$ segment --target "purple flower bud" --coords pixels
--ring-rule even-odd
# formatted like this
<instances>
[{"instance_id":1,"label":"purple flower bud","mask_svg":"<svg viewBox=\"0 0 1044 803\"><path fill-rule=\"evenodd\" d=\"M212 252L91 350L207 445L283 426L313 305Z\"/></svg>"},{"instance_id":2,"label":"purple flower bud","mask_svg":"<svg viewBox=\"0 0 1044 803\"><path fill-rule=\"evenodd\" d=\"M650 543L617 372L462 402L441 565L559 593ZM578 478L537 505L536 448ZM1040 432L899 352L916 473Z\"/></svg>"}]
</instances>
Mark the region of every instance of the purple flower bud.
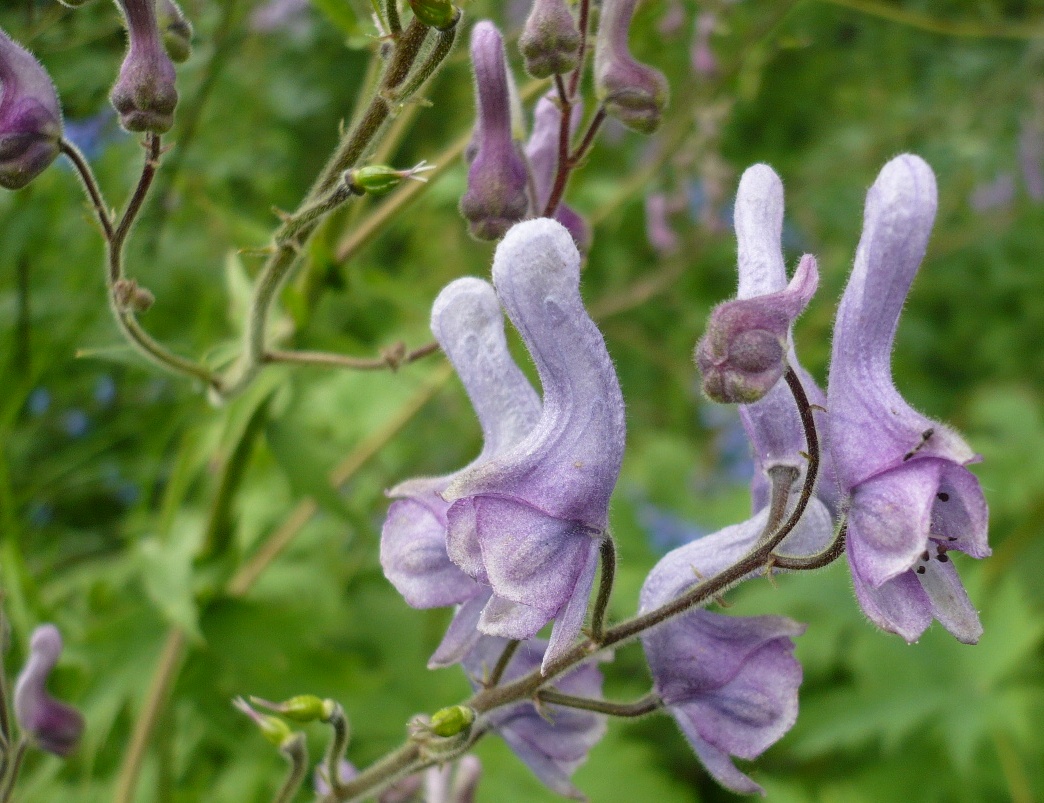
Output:
<instances>
[{"instance_id":1,"label":"purple flower bud","mask_svg":"<svg viewBox=\"0 0 1044 803\"><path fill-rule=\"evenodd\" d=\"M878 626L914 642L935 618L960 641L974 644L983 632L978 616L947 553L958 550L979 559L991 554L987 539L988 510L979 482L965 466L980 459L955 431L914 411L894 387L890 367L891 351L901 309L927 246L937 206L935 175L921 158L906 153L887 163L867 195L863 230L850 278L837 311L827 396L828 432L833 447L838 480L849 501L847 551L857 597L865 613Z\"/></svg>"},{"instance_id":2,"label":"purple flower bud","mask_svg":"<svg viewBox=\"0 0 1044 803\"><path fill-rule=\"evenodd\" d=\"M480 240L497 240L516 222L524 218L528 208L526 168L512 135L511 100L503 41L500 33L492 23L483 20L472 29L471 52L475 77L478 119L475 137L475 156L469 167L467 190L460 203L461 212L469 222L469 231Z\"/></svg>"},{"instance_id":3,"label":"purple flower bud","mask_svg":"<svg viewBox=\"0 0 1044 803\"><path fill-rule=\"evenodd\" d=\"M535 112L533 130L525 148L531 174L536 207L534 214L541 215L549 200L558 165L561 111L555 100L557 93L552 90L538 101ZM576 211L564 204L559 204L554 216L569 231L581 253L586 254L590 247L592 237L589 225ZM572 105L571 130L575 130L582 120L583 112L581 104Z\"/></svg>"},{"instance_id":4,"label":"purple flower bud","mask_svg":"<svg viewBox=\"0 0 1044 803\"><path fill-rule=\"evenodd\" d=\"M540 710L530 701L495 709L486 716L488 723L505 741L515 754L551 789L561 795L582 800L583 796L570 780L577 768L585 761L590 750L605 734L607 727L604 715L553 705L542 705ZM602 675L595 665L587 663L556 680L553 688L567 694L598 699L602 693ZM497 661L507 643L503 638L483 637L464 663L476 688ZM507 683L528 673L541 664L547 644L544 640L532 640L522 643L508 664L502 680Z\"/></svg>"},{"instance_id":5,"label":"purple flower bud","mask_svg":"<svg viewBox=\"0 0 1044 803\"><path fill-rule=\"evenodd\" d=\"M576 67L581 39L581 34L565 0L535 0L519 41L519 47L524 57L526 71L534 77L543 78L570 72Z\"/></svg>"},{"instance_id":6,"label":"purple flower bud","mask_svg":"<svg viewBox=\"0 0 1044 803\"><path fill-rule=\"evenodd\" d=\"M705 334L697 346L695 354L696 362L703 376L703 389L709 398L722 403L750 403L758 400L771 390L783 374L790 326L812 297L818 284L818 274L814 257L805 254L787 289L774 293L724 302L712 311Z\"/></svg>"},{"instance_id":7,"label":"purple flower bud","mask_svg":"<svg viewBox=\"0 0 1044 803\"><path fill-rule=\"evenodd\" d=\"M52 163L59 153L59 144L62 134L62 119L56 91L46 71L30 53L12 40L0 28L0 186L14 190L24 187Z\"/></svg>"},{"instance_id":8,"label":"purple flower bud","mask_svg":"<svg viewBox=\"0 0 1044 803\"><path fill-rule=\"evenodd\" d=\"M116 82L110 94L110 101L120 115L121 124L126 130L135 132L144 131L163 133L171 128L178 97L175 85L175 72L173 64L162 43L157 17L157 0L117 0L123 12L129 32L129 48Z\"/></svg>"},{"instance_id":9,"label":"purple flower bud","mask_svg":"<svg viewBox=\"0 0 1044 803\"><path fill-rule=\"evenodd\" d=\"M488 634L514 638L531 638L548 620L556 619L546 660L550 662L573 643L582 625L597 564L600 543L608 528L608 503L620 469L625 437L624 405L616 374L600 333L584 309L579 292L580 256L568 231L554 220L538 219L515 225L496 250L493 267L494 284L507 314L517 328L536 365L544 391L542 415L533 430L514 447L462 473L442 495L453 503L448 512L448 544L450 557L469 574L488 580L496 596L525 606L526 621L517 609L510 618L511 628L498 629L489 621L479 627Z\"/></svg>"},{"instance_id":10,"label":"purple flower bud","mask_svg":"<svg viewBox=\"0 0 1044 803\"><path fill-rule=\"evenodd\" d=\"M595 81L597 98L605 105L607 113L619 120L626 126L642 133L650 134L658 128L663 110L668 100L668 85L665 76L657 70L635 60L629 51L628 42L629 28L638 0L603 0L595 48Z\"/></svg>"},{"instance_id":11,"label":"purple flower bud","mask_svg":"<svg viewBox=\"0 0 1044 803\"><path fill-rule=\"evenodd\" d=\"M63 646L59 631L54 625L46 624L35 629L30 640L30 656L19 675L14 690L14 705L15 717L24 734L30 737L42 749L64 758L76 749L84 727L84 718L75 708L54 698L47 692L46 685L50 674L57 662Z\"/></svg>"},{"instance_id":12,"label":"purple flower bud","mask_svg":"<svg viewBox=\"0 0 1044 803\"><path fill-rule=\"evenodd\" d=\"M734 766L732 756L753 760L783 736L795 724L798 708L798 691L802 678L802 668L793 655L793 638L804 632L805 626L780 616L730 617L697 609L674 619L641 637L654 682L654 687L702 763L721 785L740 794L764 793L762 788ZM643 602L653 607L668 600L646 600L643 592Z\"/></svg>"},{"instance_id":13,"label":"purple flower bud","mask_svg":"<svg viewBox=\"0 0 1044 803\"><path fill-rule=\"evenodd\" d=\"M157 0L158 23L165 48L172 61L179 63L186 61L191 56L191 45L193 33L192 26L175 0Z\"/></svg>"}]
</instances>

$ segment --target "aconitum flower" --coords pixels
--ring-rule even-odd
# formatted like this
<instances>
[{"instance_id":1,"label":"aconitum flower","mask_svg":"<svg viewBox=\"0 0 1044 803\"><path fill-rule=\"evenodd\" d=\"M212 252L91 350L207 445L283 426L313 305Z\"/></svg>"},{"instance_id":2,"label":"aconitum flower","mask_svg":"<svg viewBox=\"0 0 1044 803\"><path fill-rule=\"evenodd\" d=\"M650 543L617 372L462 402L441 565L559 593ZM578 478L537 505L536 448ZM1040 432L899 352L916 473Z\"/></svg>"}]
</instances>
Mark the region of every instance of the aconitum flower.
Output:
<instances>
[{"instance_id":1,"label":"aconitum flower","mask_svg":"<svg viewBox=\"0 0 1044 803\"><path fill-rule=\"evenodd\" d=\"M718 782L735 793L763 793L762 788L734 766L732 756L752 760L777 741L795 724L798 708L798 691L802 678L802 668L793 655L793 638L804 632L805 625L777 616L731 617L695 609L643 634L642 641L657 693L704 765ZM653 609L670 600L669 584L660 585L647 581L641 595L642 611ZM674 571L692 576L692 568L675 562Z\"/></svg>"},{"instance_id":2,"label":"aconitum flower","mask_svg":"<svg viewBox=\"0 0 1044 803\"><path fill-rule=\"evenodd\" d=\"M607 535L609 500L620 469L625 437L624 405L616 374L600 333L584 309L579 292L580 256L568 231L554 220L536 219L514 226L496 250L493 266L494 284L507 314L517 328L536 365L544 391L541 418L531 432L514 447L461 474L442 495L453 503L448 514L449 556L468 574L490 584L496 596L526 606L533 616L481 628L487 633L509 638L530 638L547 622L556 618L546 662L550 662L573 643L583 623L602 541Z\"/></svg>"},{"instance_id":3,"label":"aconitum flower","mask_svg":"<svg viewBox=\"0 0 1044 803\"><path fill-rule=\"evenodd\" d=\"M457 372L472 403L484 436L482 452L470 466L477 466L508 449L532 429L540 414L540 400L510 355L505 338L502 312L492 285L476 278L461 278L444 287L432 307L431 326L433 334ZM457 477L467 472L467 468L444 477L412 479L393 488L387 494L397 500L391 505L381 534L380 560L386 576L412 607L427 608L470 602L460 613L461 621L450 627L455 645L473 634L478 615L490 598L487 590L450 561L446 550L447 511L449 504L440 495ZM439 653L451 652L451 646L444 644Z\"/></svg>"},{"instance_id":4,"label":"aconitum flower","mask_svg":"<svg viewBox=\"0 0 1044 803\"><path fill-rule=\"evenodd\" d=\"M566 0L534 0L532 9L526 21L518 46L524 57L526 71L534 77L543 78L570 72L576 67L581 39L581 35Z\"/></svg>"},{"instance_id":5,"label":"aconitum flower","mask_svg":"<svg viewBox=\"0 0 1044 803\"><path fill-rule=\"evenodd\" d=\"M914 411L894 388L889 362L900 311L926 249L936 210L936 183L930 167L919 157L906 154L893 159L883 169L867 195L863 230L851 275L836 316L827 400L829 428L838 479L849 498L847 548L857 598L872 622L913 642L935 618L961 642L975 643L983 631L977 615L947 554L954 549L980 559L990 554L987 538L987 506L978 481L965 466L980 459L955 431Z\"/></svg>"},{"instance_id":6,"label":"aconitum flower","mask_svg":"<svg viewBox=\"0 0 1044 803\"><path fill-rule=\"evenodd\" d=\"M48 74L35 58L0 29L0 186L13 190L23 188L52 163L58 155L62 131L62 118L57 94Z\"/></svg>"},{"instance_id":7,"label":"aconitum flower","mask_svg":"<svg viewBox=\"0 0 1044 803\"><path fill-rule=\"evenodd\" d=\"M478 118L473 143L474 157L469 166L467 190L460 203L461 212L468 221L471 234L481 240L497 240L516 222L525 217L528 207L526 168L513 136L511 113L512 103L502 35L490 21L479 21L472 31L471 53L475 79Z\"/></svg>"},{"instance_id":8,"label":"aconitum flower","mask_svg":"<svg viewBox=\"0 0 1044 803\"><path fill-rule=\"evenodd\" d=\"M535 216L541 216L549 201L558 166L560 129L562 116L560 108L554 99L556 94L553 90L539 100L535 109L533 129L525 150L532 180L535 207L532 211ZM577 212L561 202L553 216L568 229L581 253L587 253L591 244L591 228ZM575 130L584 116L580 102L572 106L571 119L571 130Z\"/></svg>"},{"instance_id":9,"label":"aconitum flower","mask_svg":"<svg viewBox=\"0 0 1044 803\"><path fill-rule=\"evenodd\" d=\"M35 629L30 640L30 656L17 679L13 697L15 717L23 733L34 741L41 749L59 756L67 756L76 749L84 727L84 720L81 714L73 707L52 697L47 691L46 686L48 679L57 662L63 647L61 635L55 625L47 624Z\"/></svg>"},{"instance_id":10,"label":"aconitum flower","mask_svg":"<svg viewBox=\"0 0 1044 803\"><path fill-rule=\"evenodd\" d=\"M648 135L658 129L663 109L667 106L668 90L667 80L661 72L634 59L629 50L628 37L631 22L638 0L604 0L596 39L594 68L596 95L605 106L607 112L628 127Z\"/></svg>"},{"instance_id":11,"label":"aconitum flower","mask_svg":"<svg viewBox=\"0 0 1044 803\"><path fill-rule=\"evenodd\" d=\"M158 23L156 0L117 0L128 27L129 47L117 80L110 94L110 101L119 114L122 126L129 131L163 133L169 130L173 124L173 115L178 99L175 83L176 77L174 66L164 47Z\"/></svg>"},{"instance_id":12,"label":"aconitum flower","mask_svg":"<svg viewBox=\"0 0 1044 803\"><path fill-rule=\"evenodd\" d=\"M589 752L604 736L607 726L604 715L550 704L541 704L540 710L531 702L523 702L493 710L483 718L493 730L501 736L517 756L552 790L567 797L583 800L583 796L569 779L586 758ZM554 689L566 694L587 698L601 698L603 677L595 665L588 663L555 680ZM507 640L484 636L463 663L476 689L496 664L507 644ZM507 683L531 672L543 662L547 641L529 640L520 645L506 667L502 681Z\"/></svg>"}]
</instances>

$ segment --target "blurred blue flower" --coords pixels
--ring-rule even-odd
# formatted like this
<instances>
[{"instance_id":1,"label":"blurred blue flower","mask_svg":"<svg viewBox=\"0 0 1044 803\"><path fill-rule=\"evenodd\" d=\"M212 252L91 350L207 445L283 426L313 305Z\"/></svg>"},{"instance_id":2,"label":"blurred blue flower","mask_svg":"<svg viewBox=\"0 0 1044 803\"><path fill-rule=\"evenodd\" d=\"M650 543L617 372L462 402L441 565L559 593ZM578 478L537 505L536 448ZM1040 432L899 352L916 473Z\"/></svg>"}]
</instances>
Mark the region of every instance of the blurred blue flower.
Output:
<instances>
[{"instance_id":1,"label":"blurred blue flower","mask_svg":"<svg viewBox=\"0 0 1044 803\"><path fill-rule=\"evenodd\" d=\"M636 513L639 525L646 531L651 547L659 554L664 554L678 547L707 535L710 530L680 517L647 501L639 501L636 506Z\"/></svg>"},{"instance_id":2,"label":"blurred blue flower","mask_svg":"<svg viewBox=\"0 0 1044 803\"><path fill-rule=\"evenodd\" d=\"M26 406L29 413L33 416L40 416L47 412L50 407L51 401L51 394L46 388L38 387L33 390L28 397Z\"/></svg>"},{"instance_id":3,"label":"blurred blue flower","mask_svg":"<svg viewBox=\"0 0 1044 803\"><path fill-rule=\"evenodd\" d=\"M76 439L84 436L88 431L90 424L88 417L84 411L79 409L71 409L64 414L62 421L62 425L64 430L69 437Z\"/></svg>"},{"instance_id":4,"label":"blurred blue flower","mask_svg":"<svg viewBox=\"0 0 1044 803\"><path fill-rule=\"evenodd\" d=\"M75 120L66 120L64 124L65 137L78 147L88 160L93 160L100 156L108 145L122 138L127 135L116 124L116 117L112 108L107 105L98 112L92 116Z\"/></svg>"},{"instance_id":5,"label":"blurred blue flower","mask_svg":"<svg viewBox=\"0 0 1044 803\"><path fill-rule=\"evenodd\" d=\"M750 444L735 407L706 403L699 406L699 419L704 428L713 432L712 444L717 458L715 465L716 476L729 483L746 484L752 479L754 472L754 465L750 450Z\"/></svg>"},{"instance_id":6,"label":"blurred blue flower","mask_svg":"<svg viewBox=\"0 0 1044 803\"><path fill-rule=\"evenodd\" d=\"M95 384L93 393L95 401L103 408L107 408L112 405L116 397L116 386L115 382L111 376L107 374L99 377Z\"/></svg>"}]
</instances>

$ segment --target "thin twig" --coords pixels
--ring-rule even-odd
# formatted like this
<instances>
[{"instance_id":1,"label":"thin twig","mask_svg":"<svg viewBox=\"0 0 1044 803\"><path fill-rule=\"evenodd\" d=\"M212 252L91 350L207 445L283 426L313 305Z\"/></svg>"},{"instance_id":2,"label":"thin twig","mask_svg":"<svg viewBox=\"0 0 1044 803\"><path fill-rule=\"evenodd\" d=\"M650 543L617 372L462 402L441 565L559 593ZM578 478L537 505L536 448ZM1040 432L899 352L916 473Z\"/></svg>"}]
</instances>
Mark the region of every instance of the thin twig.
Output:
<instances>
[{"instance_id":1,"label":"thin twig","mask_svg":"<svg viewBox=\"0 0 1044 803\"><path fill-rule=\"evenodd\" d=\"M605 700L579 697L559 692L553 689L542 689L535 695L539 702L595 712L623 718L634 718L643 716L658 710L663 707L663 702L657 693L652 692L630 703L618 703Z\"/></svg>"},{"instance_id":2,"label":"thin twig","mask_svg":"<svg viewBox=\"0 0 1044 803\"><path fill-rule=\"evenodd\" d=\"M584 69L589 35L589 14L590 0L581 0L579 12L578 26L581 37L577 56L578 62L572 73L569 84L569 98L575 97L577 93Z\"/></svg>"},{"instance_id":3,"label":"thin twig","mask_svg":"<svg viewBox=\"0 0 1044 803\"><path fill-rule=\"evenodd\" d=\"M492 687L497 685L501 680L512 658L521 644L521 640L514 639L509 641L502 651L494 668L485 682L485 685Z\"/></svg>"},{"instance_id":4,"label":"thin twig","mask_svg":"<svg viewBox=\"0 0 1044 803\"><path fill-rule=\"evenodd\" d=\"M611 535L607 534L600 544L601 562L601 572L598 592L592 614L591 639L597 644L602 641L607 612L613 588L617 561L617 555L615 543Z\"/></svg>"},{"instance_id":5,"label":"thin twig","mask_svg":"<svg viewBox=\"0 0 1044 803\"><path fill-rule=\"evenodd\" d=\"M264 357L265 363L289 363L317 367L331 367L358 370L377 370L388 369L395 370L404 365L414 362L439 351L439 345L433 342L407 352L401 343L386 350L382 356L377 358L364 358L325 352L269 350Z\"/></svg>"},{"instance_id":6,"label":"thin twig","mask_svg":"<svg viewBox=\"0 0 1044 803\"><path fill-rule=\"evenodd\" d=\"M103 230L106 240L111 241L114 233L111 215L93 172L82 153L71 141L63 138L59 143L60 152L70 160L76 172L93 207L96 216Z\"/></svg>"}]
</instances>

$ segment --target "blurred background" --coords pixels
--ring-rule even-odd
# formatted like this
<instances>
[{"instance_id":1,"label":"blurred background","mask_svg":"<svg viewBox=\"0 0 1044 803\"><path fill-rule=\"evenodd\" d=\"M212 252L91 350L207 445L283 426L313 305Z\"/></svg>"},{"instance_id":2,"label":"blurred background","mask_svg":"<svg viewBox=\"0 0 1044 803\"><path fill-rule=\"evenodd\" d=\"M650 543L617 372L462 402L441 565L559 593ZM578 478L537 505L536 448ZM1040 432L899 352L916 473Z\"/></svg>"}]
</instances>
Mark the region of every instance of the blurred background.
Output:
<instances>
[{"instance_id":1,"label":"blurred background","mask_svg":"<svg viewBox=\"0 0 1044 803\"><path fill-rule=\"evenodd\" d=\"M1044 801L1044 316L1044 3L1013 0L804 0L725 2L647 0L630 37L635 54L668 74L673 98L659 133L648 138L609 124L566 197L595 227L582 290L615 359L628 407L628 450L611 513L622 562L612 616L631 615L644 574L667 549L747 516L752 465L735 411L702 400L690 355L711 306L735 292L731 204L738 176L750 163L769 162L786 183L788 265L808 250L819 257L822 288L795 330L801 360L822 382L826 376L832 319L859 237L865 191L888 158L909 150L926 158L938 176L940 208L930 247L901 322L893 361L897 385L915 407L962 430L985 460L976 468L991 507L991 559L956 559L986 628L978 647L961 646L936 624L914 647L870 627L857 607L844 561L821 572L750 583L729 595L737 614L781 613L810 624L796 651L806 670L794 730L749 769L773 801ZM23 774L21 801L111 801L143 718L155 724L133 801L268 801L283 775L283 761L229 702L238 693L277 699L311 692L341 700L352 722L351 760L364 766L401 741L409 716L456 702L469 692L462 672L424 670L449 611L413 611L384 580L376 559L386 488L407 477L453 471L478 452L479 429L460 386L437 355L392 373L270 368L247 394L219 410L190 381L164 376L123 347L105 304L102 243L71 171L60 161L24 191L0 193L0 575L11 632L7 671L17 672L33 625L58 623L68 646L51 687L83 710L89 723L83 746L68 762L33 753ZM128 271L158 299L142 321L164 344L217 364L234 354L248 286L282 209L294 209L327 156L366 81L375 40L366 2L349 0L181 0L196 29L194 56L178 70L181 101L160 176L128 249ZM322 227L284 299L277 329L294 346L371 357L397 342L424 344L431 301L446 282L461 275L487 276L493 247L470 240L456 208L467 173L460 155L474 115L467 49L459 46L426 98L399 111L379 159L405 168L424 158L443 168L420 193L357 202ZM125 49L119 14L107 0L71 12L53 0L6 0L0 26L33 49L58 84L70 136L84 149L112 203L122 203L136 180L143 153L135 138L120 132L106 98ZM668 717L615 723L575 779L593 801L714 801L734 799L711 782ZM496 738L477 748L485 767L480 802L556 800ZM640 649L631 645L607 671L607 696L628 699L649 689ZM466 2L467 20L491 17L517 38L528 2ZM542 90L524 77L514 44L509 53L527 98ZM314 725L311 752L318 757L327 734Z\"/></svg>"}]
</instances>

